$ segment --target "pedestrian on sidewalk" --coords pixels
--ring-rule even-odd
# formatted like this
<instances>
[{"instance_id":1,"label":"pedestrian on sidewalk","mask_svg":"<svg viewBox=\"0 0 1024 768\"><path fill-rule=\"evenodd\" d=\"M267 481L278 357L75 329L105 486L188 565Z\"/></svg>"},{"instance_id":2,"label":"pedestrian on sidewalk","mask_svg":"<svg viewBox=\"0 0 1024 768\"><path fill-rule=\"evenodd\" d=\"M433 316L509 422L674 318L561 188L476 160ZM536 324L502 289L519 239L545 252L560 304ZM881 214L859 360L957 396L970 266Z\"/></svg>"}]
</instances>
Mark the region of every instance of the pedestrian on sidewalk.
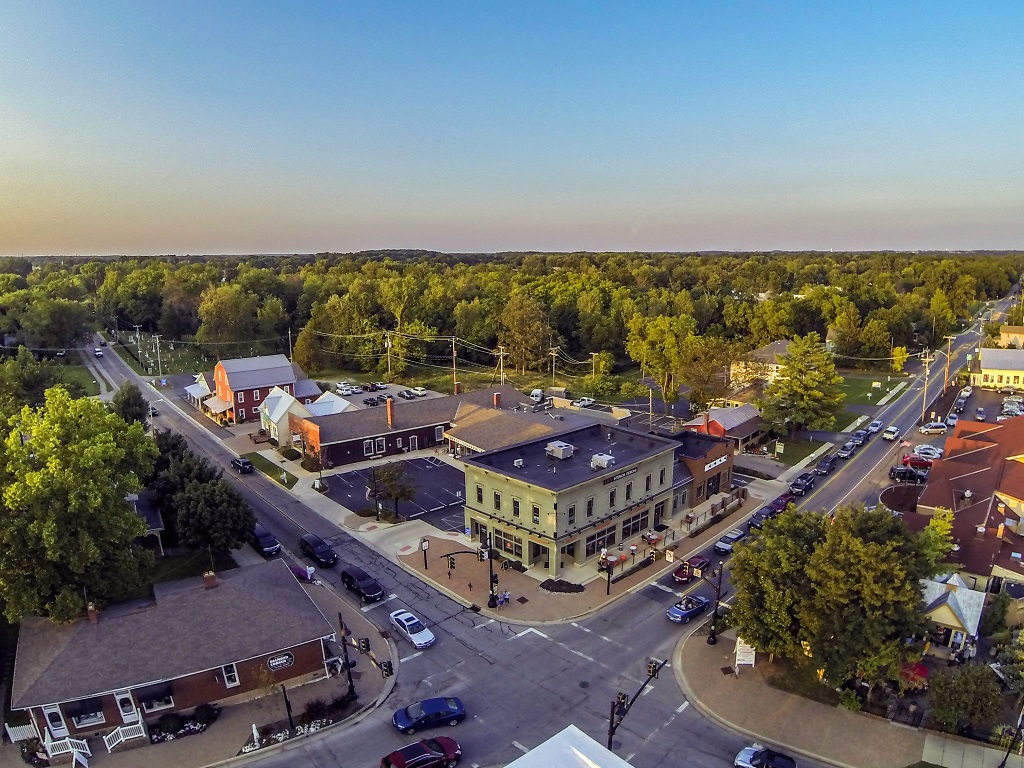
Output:
<instances>
[{"instance_id":1,"label":"pedestrian on sidewalk","mask_svg":"<svg viewBox=\"0 0 1024 768\"><path fill-rule=\"evenodd\" d=\"M510 604L510 592L506 589L502 596L503 603L506 605Z\"/></svg>"},{"instance_id":2,"label":"pedestrian on sidewalk","mask_svg":"<svg viewBox=\"0 0 1024 768\"><path fill-rule=\"evenodd\" d=\"M496 608L500 610L500 609L504 604L504 594L499 592L496 596L497 598Z\"/></svg>"}]
</instances>

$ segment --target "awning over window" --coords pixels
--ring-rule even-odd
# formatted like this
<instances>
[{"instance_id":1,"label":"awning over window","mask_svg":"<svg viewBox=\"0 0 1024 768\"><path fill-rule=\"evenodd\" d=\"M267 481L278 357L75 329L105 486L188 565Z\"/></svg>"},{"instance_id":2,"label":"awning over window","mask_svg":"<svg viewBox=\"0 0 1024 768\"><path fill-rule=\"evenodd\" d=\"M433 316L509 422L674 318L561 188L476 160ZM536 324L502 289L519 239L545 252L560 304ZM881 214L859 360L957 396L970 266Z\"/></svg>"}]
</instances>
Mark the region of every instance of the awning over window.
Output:
<instances>
[{"instance_id":1,"label":"awning over window","mask_svg":"<svg viewBox=\"0 0 1024 768\"><path fill-rule=\"evenodd\" d=\"M204 384L200 384L196 383L185 387L185 390L188 395L194 398L199 399L213 395Z\"/></svg>"},{"instance_id":2,"label":"awning over window","mask_svg":"<svg viewBox=\"0 0 1024 768\"><path fill-rule=\"evenodd\" d=\"M143 706L148 706L156 702L165 700L171 698L173 693L171 682L165 682L152 685L137 689L132 692L136 700Z\"/></svg>"},{"instance_id":3,"label":"awning over window","mask_svg":"<svg viewBox=\"0 0 1024 768\"><path fill-rule=\"evenodd\" d=\"M100 698L96 697L67 703L63 705L63 710L66 716L73 718L79 719L100 713L102 712L102 702Z\"/></svg>"},{"instance_id":4,"label":"awning over window","mask_svg":"<svg viewBox=\"0 0 1024 768\"><path fill-rule=\"evenodd\" d=\"M203 406L211 412L216 414L224 412L230 408L230 404L217 396L213 396L204 401Z\"/></svg>"}]
</instances>

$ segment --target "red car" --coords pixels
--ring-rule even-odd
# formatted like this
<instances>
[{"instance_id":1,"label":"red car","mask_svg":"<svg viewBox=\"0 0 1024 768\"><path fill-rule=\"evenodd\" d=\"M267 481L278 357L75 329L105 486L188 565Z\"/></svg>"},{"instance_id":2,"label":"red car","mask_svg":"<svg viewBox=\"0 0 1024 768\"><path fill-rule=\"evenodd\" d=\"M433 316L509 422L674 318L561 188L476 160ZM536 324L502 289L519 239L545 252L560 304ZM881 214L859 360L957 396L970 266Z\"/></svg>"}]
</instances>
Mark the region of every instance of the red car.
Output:
<instances>
[{"instance_id":1,"label":"red car","mask_svg":"<svg viewBox=\"0 0 1024 768\"><path fill-rule=\"evenodd\" d=\"M905 466L909 466L918 469L928 469L933 465L933 460L916 454L903 455L902 464Z\"/></svg>"},{"instance_id":2,"label":"red car","mask_svg":"<svg viewBox=\"0 0 1024 768\"><path fill-rule=\"evenodd\" d=\"M684 562L674 570L673 577L676 582L687 583L695 578L699 578L710 567L710 559L703 556L695 556Z\"/></svg>"},{"instance_id":3,"label":"red car","mask_svg":"<svg viewBox=\"0 0 1024 768\"><path fill-rule=\"evenodd\" d=\"M462 754L461 746L453 739L443 736L425 739L397 750L382 758L380 762L380 768L454 768L461 758Z\"/></svg>"}]
</instances>

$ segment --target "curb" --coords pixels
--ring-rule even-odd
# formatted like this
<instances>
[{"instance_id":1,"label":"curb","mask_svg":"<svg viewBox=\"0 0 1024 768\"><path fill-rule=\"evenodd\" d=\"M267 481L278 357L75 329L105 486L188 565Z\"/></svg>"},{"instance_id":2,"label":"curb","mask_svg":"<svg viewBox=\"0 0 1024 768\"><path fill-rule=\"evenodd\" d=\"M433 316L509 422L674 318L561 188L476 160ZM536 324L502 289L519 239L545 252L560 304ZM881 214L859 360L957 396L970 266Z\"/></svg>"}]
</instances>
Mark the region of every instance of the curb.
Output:
<instances>
[{"instance_id":1,"label":"curb","mask_svg":"<svg viewBox=\"0 0 1024 768\"><path fill-rule=\"evenodd\" d=\"M672 654L672 670L677 683L687 700L704 716L730 731L758 742L777 745L803 757L840 768L863 768L863 767L837 761L828 757L791 746L775 738L740 727L711 709L698 698L688 684L682 671L682 648L695 634L697 630L708 622L705 621L695 627L677 642Z\"/></svg>"}]
</instances>

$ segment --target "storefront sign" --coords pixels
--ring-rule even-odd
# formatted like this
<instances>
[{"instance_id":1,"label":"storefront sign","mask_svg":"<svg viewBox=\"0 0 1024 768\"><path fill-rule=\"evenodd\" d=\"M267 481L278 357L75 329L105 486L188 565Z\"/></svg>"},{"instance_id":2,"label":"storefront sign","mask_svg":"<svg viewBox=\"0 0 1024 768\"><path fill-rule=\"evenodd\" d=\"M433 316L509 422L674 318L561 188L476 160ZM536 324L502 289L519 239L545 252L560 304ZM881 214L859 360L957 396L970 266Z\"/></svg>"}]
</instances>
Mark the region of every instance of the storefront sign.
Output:
<instances>
[{"instance_id":1,"label":"storefront sign","mask_svg":"<svg viewBox=\"0 0 1024 768\"><path fill-rule=\"evenodd\" d=\"M638 471L638 467L633 467L633 468L623 471L603 480L603 484L608 484L615 482L635 473Z\"/></svg>"},{"instance_id":2,"label":"storefront sign","mask_svg":"<svg viewBox=\"0 0 1024 768\"><path fill-rule=\"evenodd\" d=\"M268 668L272 671L276 671L291 666L294 662L294 655L291 653L284 653L269 658L267 659Z\"/></svg>"},{"instance_id":3,"label":"storefront sign","mask_svg":"<svg viewBox=\"0 0 1024 768\"><path fill-rule=\"evenodd\" d=\"M707 472L716 467L720 466L728 461L728 454L710 462L704 466L704 471Z\"/></svg>"}]
</instances>

